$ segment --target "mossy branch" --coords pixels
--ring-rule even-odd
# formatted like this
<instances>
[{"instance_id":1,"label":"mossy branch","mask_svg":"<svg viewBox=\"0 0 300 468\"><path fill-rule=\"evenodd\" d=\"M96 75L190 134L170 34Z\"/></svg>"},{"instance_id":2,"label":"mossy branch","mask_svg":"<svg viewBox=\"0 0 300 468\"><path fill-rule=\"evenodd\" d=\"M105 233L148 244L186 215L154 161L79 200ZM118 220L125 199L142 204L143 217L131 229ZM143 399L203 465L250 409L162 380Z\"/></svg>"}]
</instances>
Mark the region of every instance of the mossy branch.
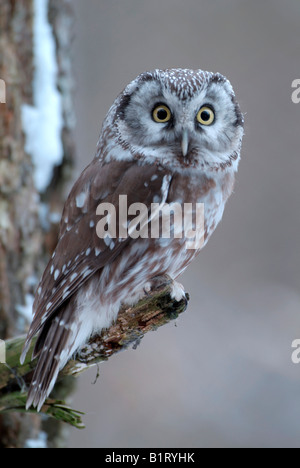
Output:
<instances>
[{"instance_id":1,"label":"mossy branch","mask_svg":"<svg viewBox=\"0 0 300 468\"><path fill-rule=\"evenodd\" d=\"M163 276L159 285L135 306L121 309L115 322L109 329L105 330L99 335L92 337L88 343L66 366L61 372L58 380L68 376L76 376L85 370L103 361L108 360L110 356L131 346L136 347L147 332L153 331L175 319L186 309L188 299L178 302L171 298L171 280ZM26 336L23 336L6 341L6 364L0 364L0 412L17 411L25 411L25 406L28 386L30 382L34 368L37 360L30 361L30 357L34 344L33 342L25 362L22 366L19 360ZM83 427L81 422L80 413L65 406L63 402L48 398L44 405L41 412L80 428Z\"/></svg>"}]
</instances>

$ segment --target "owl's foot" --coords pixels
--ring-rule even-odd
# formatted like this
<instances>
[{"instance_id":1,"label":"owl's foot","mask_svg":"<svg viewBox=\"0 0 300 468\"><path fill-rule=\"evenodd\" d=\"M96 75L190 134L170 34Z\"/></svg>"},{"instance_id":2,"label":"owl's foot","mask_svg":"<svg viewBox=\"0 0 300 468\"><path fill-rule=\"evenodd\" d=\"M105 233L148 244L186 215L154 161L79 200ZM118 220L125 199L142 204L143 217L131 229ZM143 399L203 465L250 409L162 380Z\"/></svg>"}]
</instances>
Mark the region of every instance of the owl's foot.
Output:
<instances>
[{"instance_id":1,"label":"owl's foot","mask_svg":"<svg viewBox=\"0 0 300 468\"><path fill-rule=\"evenodd\" d=\"M145 293L149 293L156 290L163 288L172 284L173 281L169 275L160 275L162 276L157 276L153 278L147 283L147 287L144 289Z\"/></svg>"},{"instance_id":2,"label":"owl's foot","mask_svg":"<svg viewBox=\"0 0 300 468\"><path fill-rule=\"evenodd\" d=\"M171 286L171 291L170 295L172 299L173 299L177 302L185 301L186 305L188 304L188 297L185 292L183 285L174 280L168 275L161 275L163 276L158 276L151 279L151 281L147 284L147 288L151 289L144 289L145 294L147 294L154 290L162 288L167 286Z\"/></svg>"},{"instance_id":3,"label":"owl's foot","mask_svg":"<svg viewBox=\"0 0 300 468\"><path fill-rule=\"evenodd\" d=\"M186 294L184 288L182 284L177 282L178 281L173 280L172 284L171 297L173 299L178 302L185 300L187 304L187 299Z\"/></svg>"},{"instance_id":4,"label":"owl's foot","mask_svg":"<svg viewBox=\"0 0 300 468\"><path fill-rule=\"evenodd\" d=\"M164 288L169 285L174 281L167 275L162 275L153 278L143 285L143 287L134 291L131 295L127 297L126 301L126 305L131 306L136 304L140 300L148 296L151 296L151 293Z\"/></svg>"}]
</instances>

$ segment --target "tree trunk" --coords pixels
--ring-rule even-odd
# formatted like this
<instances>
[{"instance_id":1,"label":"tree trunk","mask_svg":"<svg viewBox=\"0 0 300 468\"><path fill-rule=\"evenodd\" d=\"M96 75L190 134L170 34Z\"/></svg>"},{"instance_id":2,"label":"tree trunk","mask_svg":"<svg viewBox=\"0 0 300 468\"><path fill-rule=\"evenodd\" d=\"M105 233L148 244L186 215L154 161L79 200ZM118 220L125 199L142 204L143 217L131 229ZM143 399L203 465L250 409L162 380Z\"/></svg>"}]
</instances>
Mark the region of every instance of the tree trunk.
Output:
<instances>
[{"instance_id":1,"label":"tree trunk","mask_svg":"<svg viewBox=\"0 0 300 468\"><path fill-rule=\"evenodd\" d=\"M101 361L131 345L136 346L144 335L177 317L186 308L186 300L176 303L170 297L171 286L169 278L161 278L153 292L133 308L122 309L115 324L100 336L92 338L76 359L70 361L60 375L63 379L56 386L52 398L47 400L41 411L56 418L45 420L33 411L25 412L26 392L34 364L30 362L30 352L24 365L20 366L19 357L31 317L33 297L40 277L56 245L58 226L65 196L64 189L71 176L74 158L74 116L72 104L72 64L70 56L73 17L69 0L1 0L0 11L0 340L6 340L6 363L1 365L1 341L0 346L0 448L45 447L59 447L64 445L61 421L68 422L76 426L80 426L80 414L62 405L57 399L62 399L72 390L74 378L65 378Z\"/></svg>"},{"instance_id":2,"label":"tree trunk","mask_svg":"<svg viewBox=\"0 0 300 468\"><path fill-rule=\"evenodd\" d=\"M62 209L63 191L66 183L69 179L74 158L73 130L74 118L72 103L72 71L70 55L73 16L69 0L1 0L0 11L0 77L1 81L0 118L0 339L4 340L25 332L28 326L32 300L37 283L56 242L59 217ZM60 97L60 111L62 123L59 138L62 145L62 156L51 169L49 180L42 186L37 183L37 170L30 149L35 143L30 135L23 132L28 124L28 110L32 113L42 112L37 96L37 75L42 65L38 63L37 44L40 39L37 35L37 20L41 21L43 12L37 13L37 7L44 6L46 12L44 21L49 29L49 35L46 46L52 41L54 45L54 60L56 67L54 92ZM14 414L0 414L0 447L23 447L38 439L45 446L45 438L41 440L41 418L31 414L12 413ZM48 446L59 445L57 435L48 439ZM45 120L45 124L51 126L53 122Z\"/></svg>"}]
</instances>

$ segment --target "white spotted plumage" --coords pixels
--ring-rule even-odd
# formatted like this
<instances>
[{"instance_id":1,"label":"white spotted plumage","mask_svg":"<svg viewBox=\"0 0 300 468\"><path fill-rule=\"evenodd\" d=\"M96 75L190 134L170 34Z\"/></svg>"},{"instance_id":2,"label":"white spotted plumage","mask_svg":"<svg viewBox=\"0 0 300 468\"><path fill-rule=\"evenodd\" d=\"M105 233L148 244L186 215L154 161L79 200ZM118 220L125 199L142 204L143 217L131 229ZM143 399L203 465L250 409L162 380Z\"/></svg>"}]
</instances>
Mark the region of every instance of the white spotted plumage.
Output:
<instances>
[{"instance_id":1,"label":"white spotted plumage","mask_svg":"<svg viewBox=\"0 0 300 468\"><path fill-rule=\"evenodd\" d=\"M35 298L34 315L22 356L24 360L33 336L38 336L33 355L39 357L29 392L27 406L35 405L39 411L55 383L59 371L73 354L83 346L92 334L110 326L117 316L122 303L135 303L150 286L156 276L167 274L175 280L195 257L201 249L187 250L185 232L180 239L181 225L172 226L173 237L135 238L121 235L123 228L129 228L129 234L135 231L130 222L134 217L131 213L126 221L120 219L116 237L99 237L96 230L98 219L97 208L100 203L112 203L118 215L122 214L121 196L126 195L128 206L143 202L147 209L140 221L140 227L150 230L150 223L162 216L161 211L166 205L200 203L204 204L203 246L207 241L222 217L225 204L233 189L234 177L238 166L243 132L243 118L230 83L223 75L197 70L171 69L143 73L130 83L114 102L103 124L95 158L76 182L66 202L61 222L58 244L44 273ZM205 126L206 113L199 122L198 114L205 106L214 116L213 124ZM183 287L174 282L173 297L179 301L184 294ZM154 112L159 106L165 121L155 118ZM195 229L195 223L191 221L188 229Z\"/></svg>"}]
</instances>

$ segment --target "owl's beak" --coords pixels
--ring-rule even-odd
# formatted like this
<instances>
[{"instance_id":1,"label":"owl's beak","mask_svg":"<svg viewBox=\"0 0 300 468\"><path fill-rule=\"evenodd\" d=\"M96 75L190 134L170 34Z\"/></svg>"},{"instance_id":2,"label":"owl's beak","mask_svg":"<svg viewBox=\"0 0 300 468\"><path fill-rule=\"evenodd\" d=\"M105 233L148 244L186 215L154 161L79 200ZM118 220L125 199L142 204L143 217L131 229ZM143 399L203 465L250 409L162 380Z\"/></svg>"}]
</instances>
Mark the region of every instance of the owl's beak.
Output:
<instances>
[{"instance_id":1,"label":"owl's beak","mask_svg":"<svg viewBox=\"0 0 300 468\"><path fill-rule=\"evenodd\" d=\"M183 129L182 136L181 146L183 157L185 157L186 156L188 152L189 140L188 130L187 129Z\"/></svg>"}]
</instances>

